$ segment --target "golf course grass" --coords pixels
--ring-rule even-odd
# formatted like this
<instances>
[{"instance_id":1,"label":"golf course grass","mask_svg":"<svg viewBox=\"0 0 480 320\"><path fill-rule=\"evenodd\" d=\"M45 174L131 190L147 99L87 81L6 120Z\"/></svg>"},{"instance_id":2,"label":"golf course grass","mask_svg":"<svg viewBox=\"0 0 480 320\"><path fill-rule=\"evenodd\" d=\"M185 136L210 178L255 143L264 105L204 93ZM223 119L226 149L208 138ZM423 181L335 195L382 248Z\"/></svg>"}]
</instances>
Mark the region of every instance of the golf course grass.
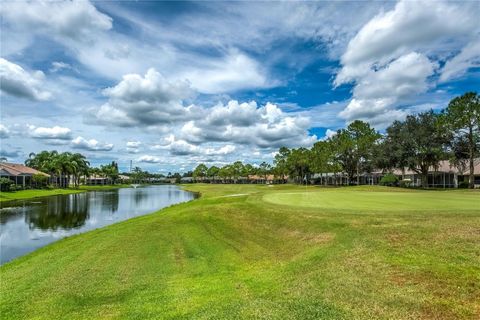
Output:
<instances>
[{"instance_id":1,"label":"golf course grass","mask_svg":"<svg viewBox=\"0 0 480 320\"><path fill-rule=\"evenodd\" d=\"M0 319L262 319L480 319L480 191L422 191L376 187L321 188L317 187L246 185L207 185L195 184L185 188L202 193L200 199L170 207L150 215L143 216L62 240L0 266L1 285Z\"/></svg>"}]
</instances>

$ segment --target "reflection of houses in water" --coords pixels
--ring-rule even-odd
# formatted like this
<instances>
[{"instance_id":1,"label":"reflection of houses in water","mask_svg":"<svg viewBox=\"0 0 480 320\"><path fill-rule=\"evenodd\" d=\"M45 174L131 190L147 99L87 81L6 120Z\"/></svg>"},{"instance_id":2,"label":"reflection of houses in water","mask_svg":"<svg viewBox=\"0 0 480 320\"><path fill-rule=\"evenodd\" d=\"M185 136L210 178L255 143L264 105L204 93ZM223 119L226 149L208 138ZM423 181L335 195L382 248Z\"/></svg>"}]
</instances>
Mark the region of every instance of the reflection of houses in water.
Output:
<instances>
[{"instance_id":1,"label":"reflection of houses in water","mask_svg":"<svg viewBox=\"0 0 480 320\"><path fill-rule=\"evenodd\" d=\"M52 230L63 229L67 230L83 226L89 217L88 208L89 210L89 204L87 194L82 193L65 196L50 197L43 199L42 205L32 206L29 212L25 216L26 221L30 229Z\"/></svg>"}]
</instances>

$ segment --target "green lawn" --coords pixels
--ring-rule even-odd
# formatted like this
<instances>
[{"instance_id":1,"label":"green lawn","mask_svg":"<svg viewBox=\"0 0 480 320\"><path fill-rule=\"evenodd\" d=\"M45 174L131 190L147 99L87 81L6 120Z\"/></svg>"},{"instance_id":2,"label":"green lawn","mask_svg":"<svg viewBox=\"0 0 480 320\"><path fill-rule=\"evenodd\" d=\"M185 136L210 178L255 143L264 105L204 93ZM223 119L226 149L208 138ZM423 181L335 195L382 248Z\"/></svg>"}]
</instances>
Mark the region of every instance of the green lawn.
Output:
<instances>
[{"instance_id":1,"label":"green lawn","mask_svg":"<svg viewBox=\"0 0 480 320\"><path fill-rule=\"evenodd\" d=\"M77 189L73 188L61 189L37 189L23 190L12 192L0 192L0 202L4 201L19 200L35 198L56 195L68 194L77 193L88 191L101 190L105 190L126 187L131 187L131 185L123 184L119 185L114 185L92 186L86 186L82 185Z\"/></svg>"},{"instance_id":2,"label":"green lawn","mask_svg":"<svg viewBox=\"0 0 480 320\"><path fill-rule=\"evenodd\" d=\"M23 190L12 192L0 192L0 202L4 201L17 200L29 199L33 198L49 196L55 195L68 194L74 193L85 192L85 190L71 189L33 189L29 190Z\"/></svg>"},{"instance_id":3,"label":"green lawn","mask_svg":"<svg viewBox=\"0 0 480 320\"><path fill-rule=\"evenodd\" d=\"M376 187L329 189L288 186L220 185L188 185L188 189L202 192L200 199L60 241L1 267L0 319L110 319L114 318L131 319L233 319L237 318L280 319L478 319L480 315L480 193L473 191L414 191Z\"/></svg>"}]
</instances>

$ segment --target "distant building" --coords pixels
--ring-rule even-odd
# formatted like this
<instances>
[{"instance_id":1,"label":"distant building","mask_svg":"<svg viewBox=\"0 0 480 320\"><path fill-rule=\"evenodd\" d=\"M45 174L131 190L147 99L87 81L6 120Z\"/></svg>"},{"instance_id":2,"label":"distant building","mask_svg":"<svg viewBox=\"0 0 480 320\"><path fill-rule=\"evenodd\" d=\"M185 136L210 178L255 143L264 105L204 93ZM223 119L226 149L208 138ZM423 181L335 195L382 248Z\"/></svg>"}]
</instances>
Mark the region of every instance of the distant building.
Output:
<instances>
[{"instance_id":1,"label":"distant building","mask_svg":"<svg viewBox=\"0 0 480 320\"><path fill-rule=\"evenodd\" d=\"M85 184L88 185L105 185L112 184L112 180L109 178L94 174L90 176L85 179Z\"/></svg>"},{"instance_id":2,"label":"distant building","mask_svg":"<svg viewBox=\"0 0 480 320\"><path fill-rule=\"evenodd\" d=\"M181 179L180 177L180 182L183 183L192 183L194 182L194 178L192 177L182 177Z\"/></svg>"},{"instance_id":3,"label":"distant building","mask_svg":"<svg viewBox=\"0 0 480 320\"><path fill-rule=\"evenodd\" d=\"M32 176L36 175L42 175L46 177L50 177L50 175L27 166L20 164L10 163L4 162L0 162L0 177L7 178L13 181L17 185L22 185L24 189L27 186L31 186L33 182Z\"/></svg>"},{"instance_id":4,"label":"distant building","mask_svg":"<svg viewBox=\"0 0 480 320\"><path fill-rule=\"evenodd\" d=\"M120 174L118 177L118 178L122 183L126 183L126 182L130 181L130 177L129 176Z\"/></svg>"},{"instance_id":5,"label":"distant building","mask_svg":"<svg viewBox=\"0 0 480 320\"><path fill-rule=\"evenodd\" d=\"M433 188L457 188L460 183L469 181L469 169L468 167L462 170L452 164L447 159L439 162L438 166L429 168L428 179L428 187ZM313 178L317 184L332 185L344 185L349 183L347 175L344 173L327 173L323 174L317 174L313 175ZM391 173L397 176L400 181L406 182L413 187L417 187L421 185L421 175L407 168L403 170L399 169L394 169ZM379 184L382 177L388 173L378 170L374 170L373 172L360 174L359 181L361 185L375 185ZM474 183L476 188L480 188L480 158L476 158L474 164Z\"/></svg>"}]
</instances>

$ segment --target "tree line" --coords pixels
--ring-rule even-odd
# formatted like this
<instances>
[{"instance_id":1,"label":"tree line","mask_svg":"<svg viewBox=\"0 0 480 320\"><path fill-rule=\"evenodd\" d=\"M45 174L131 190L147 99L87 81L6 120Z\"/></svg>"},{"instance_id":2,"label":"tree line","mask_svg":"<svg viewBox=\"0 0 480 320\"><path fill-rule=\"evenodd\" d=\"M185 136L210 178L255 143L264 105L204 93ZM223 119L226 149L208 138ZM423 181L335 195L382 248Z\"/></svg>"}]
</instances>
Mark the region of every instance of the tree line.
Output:
<instances>
[{"instance_id":1,"label":"tree line","mask_svg":"<svg viewBox=\"0 0 480 320\"><path fill-rule=\"evenodd\" d=\"M38 153L31 153L25 163L28 166L48 174L51 176L50 183L57 187L64 188L69 186L71 181L75 187L79 186L82 178L89 177L93 175L97 175L102 177L109 178L114 184L119 176L118 164L113 160L111 164L102 165L99 167L90 167L90 163L85 156L79 153L63 152L54 151L42 151Z\"/></svg>"},{"instance_id":2,"label":"tree line","mask_svg":"<svg viewBox=\"0 0 480 320\"><path fill-rule=\"evenodd\" d=\"M480 98L476 92L468 92L463 95L452 99L446 108L437 114L432 110L408 116L402 121L395 121L381 134L367 123L360 120L353 121L345 128L338 130L333 136L315 143L312 148L280 148L274 158L273 165L264 162L257 167L237 161L222 167L213 166L209 167L200 163L193 172L193 177L198 180L216 180L236 182L242 177L247 177L254 174L266 177L270 173L283 182L287 176L297 183L310 181L314 173L319 174L321 179L328 174L345 175L349 184L359 184L361 175L365 173L370 173L375 169L387 173L397 169L409 169L421 176L421 187L428 187L428 171L438 166L441 160L449 160L461 171L469 173L469 187L474 188L474 159L479 156L480 146Z\"/></svg>"}]
</instances>

